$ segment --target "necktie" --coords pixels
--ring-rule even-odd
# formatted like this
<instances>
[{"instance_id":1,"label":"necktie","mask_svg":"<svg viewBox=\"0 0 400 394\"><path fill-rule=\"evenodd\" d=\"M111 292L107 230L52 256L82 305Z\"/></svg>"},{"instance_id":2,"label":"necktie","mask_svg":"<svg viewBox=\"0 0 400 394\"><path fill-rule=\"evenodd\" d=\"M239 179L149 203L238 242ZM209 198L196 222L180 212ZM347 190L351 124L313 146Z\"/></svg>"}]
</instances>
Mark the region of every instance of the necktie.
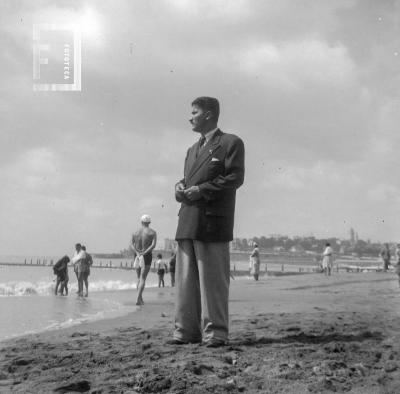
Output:
<instances>
[{"instance_id":1,"label":"necktie","mask_svg":"<svg viewBox=\"0 0 400 394\"><path fill-rule=\"evenodd\" d=\"M204 145L205 144L205 140L206 140L204 136L203 136L199 139L198 146L196 157L197 157L200 151Z\"/></svg>"},{"instance_id":2,"label":"necktie","mask_svg":"<svg viewBox=\"0 0 400 394\"><path fill-rule=\"evenodd\" d=\"M199 141L199 149L200 149L204 146L206 139L204 136L202 136Z\"/></svg>"}]
</instances>

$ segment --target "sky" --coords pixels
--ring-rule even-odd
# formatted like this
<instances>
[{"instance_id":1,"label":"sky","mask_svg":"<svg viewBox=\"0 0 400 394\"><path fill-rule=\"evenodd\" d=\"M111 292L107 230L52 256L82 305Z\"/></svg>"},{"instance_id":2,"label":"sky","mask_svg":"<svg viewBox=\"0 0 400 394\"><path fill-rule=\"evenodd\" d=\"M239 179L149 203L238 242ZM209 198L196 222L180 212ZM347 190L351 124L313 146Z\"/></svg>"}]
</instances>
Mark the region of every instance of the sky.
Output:
<instances>
[{"instance_id":1,"label":"sky","mask_svg":"<svg viewBox=\"0 0 400 394\"><path fill-rule=\"evenodd\" d=\"M193 99L204 95L217 97L221 103L220 129L243 138L246 150L246 172L244 185L238 189L234 233L237 238L276 234L348 238L350 228L354 228L362 239L377 241L400 241L400 235L400 110L400 1L340 0L284 0L280 1L242 0L190 0L23 1L1 0L0 8L0 254L61 255L72 251L75 243L81 241L93 252L115 252L128 247L132 232L140 226L140 216L147 212L152 218L152 226L158 233L159 245L175 235L179 205L174 198L174 184L183 176L183 164L187 148L199 138L188 123ZM82 91L33 91L33 24L78 24L82 32Z\"/></svg>"}]
</instances>

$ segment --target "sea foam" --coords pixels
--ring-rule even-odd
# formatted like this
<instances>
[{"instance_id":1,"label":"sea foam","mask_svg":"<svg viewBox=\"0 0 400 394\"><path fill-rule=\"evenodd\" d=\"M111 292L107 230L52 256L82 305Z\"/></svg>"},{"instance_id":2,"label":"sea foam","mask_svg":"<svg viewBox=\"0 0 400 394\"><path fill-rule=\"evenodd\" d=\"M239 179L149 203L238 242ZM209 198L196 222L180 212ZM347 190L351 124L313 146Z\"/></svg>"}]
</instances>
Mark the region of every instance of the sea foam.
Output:
<instances>
[{"instance_id":1,"label":"sea foam","mask_svg":"<svg viewBox=\"0 0 400 394\"><path fill-rule=\"evenodd\" d=\"M24 296L41 295L41 296L53 294L55 289L55 282L43 281L34 282L24 281L16 282L10 281L12 282L0 283L0 296ZM119 280L102 280L98 281L89 282L89 291L92 292L125 290L136 289L136 283L132 282L126 282ZM77 291L77 283L75 282L68 285L69 291Z\"/></svg>"}]
</instances>

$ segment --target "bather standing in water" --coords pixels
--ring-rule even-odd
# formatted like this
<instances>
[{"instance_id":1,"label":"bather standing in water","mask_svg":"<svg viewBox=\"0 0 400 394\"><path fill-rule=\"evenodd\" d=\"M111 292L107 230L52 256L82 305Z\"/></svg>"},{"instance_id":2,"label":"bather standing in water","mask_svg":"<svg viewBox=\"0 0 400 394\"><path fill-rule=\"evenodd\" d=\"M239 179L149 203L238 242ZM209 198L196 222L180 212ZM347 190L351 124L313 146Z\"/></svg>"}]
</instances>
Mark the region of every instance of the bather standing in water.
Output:
<instances>
[{"instance_id":1,"label":"bather standing in water","mask_svg":"<svg viewBox=\"0 0 400 394\"><path fill-rule=\"evenodd\" d=\"M57 275L55 290L55 295L57 295L59 286L61 285L60 290L60 294L63 295L65 290L65 295L68 295L68 283L69 279L68 274L68 262L70 261L69 256L65 255L54 265L53 270L54 274Z\"/></svg>"},{"instance_id":2,"label":"bather standing in water","mask_svg":"<svg viewBox=\"0 0 400 394\"><path fill-rule=\"evenodd\" d=\"M90 267L92 266L93 262L92 256L88 253L86 252L86 248L83 244L82 247L82 251L83 249L86 253L86 258L82 260L81 265L81 274L80 279L84 284L86 289L85 296L86 297L88 297L88 286L89 288L88 282L88 278L90 274ZM82 291L83 289L83 284L82 286Z\"/></svg>"},{"instance_id":3,"label":"bather standing in water","mask_svg":"<svg viewBox=\"0 0 400 394\"><path fill-rule=\"evenodd\" d=\"M82 267L82 263L86 258L86 253L82 248L81 244L77 243L75 246L76 250L72 259L72 263L74 266L74 271L76 275L78 282L78 290L77 292L78 296L83 296L83 286Z\"/></svg>"},{"instance_id":4,"label":"bather standing in water","mask_svg":"<svg viewBox=\"0 0 400 394\"><path fill-rule=\"evenodd\" d=\"M152 251L156 245L157 237L157 232L150 228L150 224L151 220L150 216L145 214L141 218L141 228L133 234L131 246L136 254L142 262L140 266L137 270L138 276L139 278L138 293L136 305L143 305L144 303L142 295L145 287L145 282L149 271L151 267L152 259Z\"/></svg>"}]
</instances>

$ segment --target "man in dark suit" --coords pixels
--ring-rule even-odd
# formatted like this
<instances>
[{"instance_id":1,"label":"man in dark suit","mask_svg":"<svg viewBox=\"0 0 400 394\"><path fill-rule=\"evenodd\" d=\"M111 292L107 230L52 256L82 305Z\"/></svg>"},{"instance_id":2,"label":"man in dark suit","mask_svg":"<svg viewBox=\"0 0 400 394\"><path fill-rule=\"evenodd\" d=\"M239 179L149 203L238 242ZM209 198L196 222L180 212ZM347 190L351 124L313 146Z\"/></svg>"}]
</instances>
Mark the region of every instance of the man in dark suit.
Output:
<instances>
[{"instance_id":1,"label":"man in dark suit","mask_svg":"<svg viewBox=\"0 0 400 394\"><path fill-rule=\"evenodd\" d=\"M232 134L227 134L218 129L219 103L217 99L209 97L200 97L192 102L192 117L190 121L193 131L201 134L201 138L187 152L184 169L184 178L175 185L175 199L181 203L176 239L178 241L176 271L176 294L174 339L170 343L180 344L202 342L207 346L214 347L225 345L228 339L229 323L228 308L230 269L229 243L233 238L234 215L236 194L236 189L242 185L244 178L244 144L240 138Z\"/></svg>"}]
</instances>

